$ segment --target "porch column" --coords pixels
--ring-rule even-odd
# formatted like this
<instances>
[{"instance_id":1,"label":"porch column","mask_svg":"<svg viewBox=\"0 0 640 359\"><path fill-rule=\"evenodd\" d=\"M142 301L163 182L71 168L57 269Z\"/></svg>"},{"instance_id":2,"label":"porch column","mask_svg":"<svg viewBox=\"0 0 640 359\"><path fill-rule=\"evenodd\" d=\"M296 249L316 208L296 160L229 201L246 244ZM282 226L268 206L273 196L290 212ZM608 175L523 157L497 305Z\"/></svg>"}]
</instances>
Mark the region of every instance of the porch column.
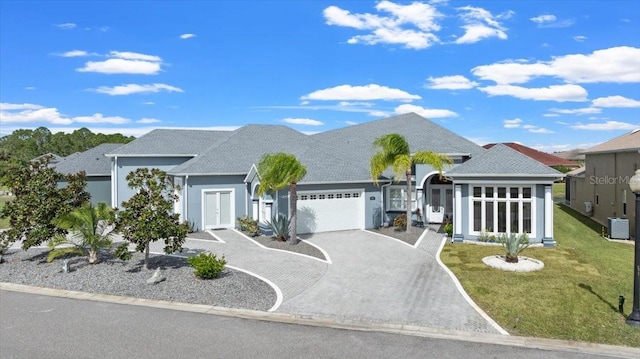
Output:
<instances>
[{"instance_id":1,"label":"porch column","mask_svg":"<svg viewBox=\"0 0 640 359\"><path fill-rule=\"evenodd\" d=\"M551 247L557 245L553 238L553 206L552 185L545 185L544 202L544 236L542 240L543 244L547 247Z\"/></svg>"},{"instance_id":2,"label":"porch column","mask_svg":"<svg viewBox=\"0 0 640 359\"><path fill-rule=\"evenodd\" d=\"M453 242L462 242L464 238L462 231L462 192L461 185L454 185L454 216L453 221L454 227Z\"/></svg>"}]
</instances>

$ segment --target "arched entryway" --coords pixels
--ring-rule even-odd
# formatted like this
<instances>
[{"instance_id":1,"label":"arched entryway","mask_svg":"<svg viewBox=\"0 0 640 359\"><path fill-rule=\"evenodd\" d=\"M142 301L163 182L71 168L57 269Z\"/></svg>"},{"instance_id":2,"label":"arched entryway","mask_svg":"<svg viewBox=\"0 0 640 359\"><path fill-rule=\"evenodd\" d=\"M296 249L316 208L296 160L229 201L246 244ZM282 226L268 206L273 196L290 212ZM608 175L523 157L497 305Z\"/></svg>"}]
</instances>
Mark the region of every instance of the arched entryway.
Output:
<instances>
[{"instance_id":1,"label":"arched entryway","mask_svg":"<svg viewBox=\"0 0 640 359\"><path fill-rule=\"evenodd\" d=\"M423 182L422 187L423 197L422 209L426 223L445 223L451 221L453 214L453 187L452 182L443 177L441 179L437 172L427 176Z\"/></svg>"},{"instance_id":2,"label":"arched entryway","mask_svg":"<svg viewBox=\"0 0 640 359\"><path fill-rule=\"evenodd\" d=\"M272 197L266 194L262 196L258 196L257 191L259 183L254 183L252 191L252 207L251 214L253 218L261 223L265 223L271 220L273 209L273 202Z\"/></svg>"}]
</instances>

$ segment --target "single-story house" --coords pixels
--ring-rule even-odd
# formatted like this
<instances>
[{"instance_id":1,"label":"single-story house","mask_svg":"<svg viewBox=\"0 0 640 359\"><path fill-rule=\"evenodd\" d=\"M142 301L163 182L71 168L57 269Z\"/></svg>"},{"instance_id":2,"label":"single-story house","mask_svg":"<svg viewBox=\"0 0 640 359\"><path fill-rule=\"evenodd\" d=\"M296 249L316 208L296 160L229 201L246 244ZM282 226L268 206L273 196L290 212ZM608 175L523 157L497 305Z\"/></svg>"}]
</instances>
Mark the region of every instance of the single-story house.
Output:
<instances>
[{"instance_id":1,"label":"single-story house","mask_svg":"<svg viewBox=\"0 0 640 359\"><path fill-rule=\"evenodd\" d=\"M569 205L578 211L591 217L611 230L611 220L623 219L615 223L619 225L621 223L626 227L621 230L629 235L615 235L615 237L631 237L635 232L635 195L630 191L629 182L631 178L640 167L640 129L627 133L585 150L585 167L568 173L566 183L567 200Z\"/></svg>"},{"instance_id":2,"label":"single-story house","mask_svg":"<svg viewBox=\"0 0 640 359\"><path fill-rule=\"evenodd\" d=\"M481 232L528 232L532 241L553 245L553 204L550 187L562 174L504 145L498 145L488 150L430 121L412 113L310 135L279 125L246 125L234 131L216 131L157 129L129 143L106 153L111 162L111 203L115 208L133 195L125 179L128 173L140 167L159 168L167 172L181 188L178 192L180 198L173 210L200 230L236 227L236 218L247 215L264 222L276 214L289 215L288 189L258 196L257 190L260 180L256 167L264 153L284 152L294 154L307 168L307 175L298 184L298 233L308 233L341 230L376 228L390 222L410 205L413 210L420 208L426 222L437 223L454 221L454 240L476 239ZM450 156L455 163L440 178L434 169L426 165L416 165L411 180L415 189L410 204L406 203L404 179L398 182L394 181L390 172L383 174L377 187L370 176L369 161L376 150L373 145L374 138L390 133L399 133L405 137L413 151L428 150Z\"/></svg>"},{"instance_id":3,"label":"single-story house","mask_svg":"<svg viewBox=\"0 0 640 359\"><path fill-rule=\"evenodd\" d=\"M52 164L58 172L65 174L71 174L85 171L87 178L87 185L86 189L91 195L91 203L95 205L101 201L111 205L111 160L104 155L114 150L123 145L123 144L104 143L86 151L72 154L68 156L59 158L56 162Z\"/></svg>"}]
</instances>

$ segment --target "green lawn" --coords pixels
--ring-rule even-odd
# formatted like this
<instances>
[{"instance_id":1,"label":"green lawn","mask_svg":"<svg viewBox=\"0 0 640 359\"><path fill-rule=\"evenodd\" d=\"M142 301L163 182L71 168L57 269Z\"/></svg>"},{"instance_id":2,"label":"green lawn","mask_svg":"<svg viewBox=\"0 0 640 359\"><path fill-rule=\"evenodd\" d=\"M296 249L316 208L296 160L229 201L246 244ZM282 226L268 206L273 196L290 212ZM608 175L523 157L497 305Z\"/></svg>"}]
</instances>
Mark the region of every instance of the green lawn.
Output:
<instances>
[{"instance_id":1,"label":"green lawn","mask_svg":"<svg viewBox=\"0 0 640 359\"><path fill-rule=\"evenodd\" d=\"M554 183L552 186L553 199L565 199L565 195L566 185L565 183Z\"/></svg>"},{"instance_id":2,"label":"green lawn","mask_svg":"<svg viewBox=\"0 0 640 359\"><path fill-rule=\"evenodd\" d=\"M554 213L556 240L559 244L554 248L528 248L522 254L544 261L545 267L542 271L527 273L504 272L485 266L481 260L485 256L502 253L502 248L467 244L446 244L440 258L456 275L473 300L504 328L514 335L553 338L640 347L640 329L625 324L625 319L618 311L618 295L626 296L625 314L629 314L632 308L633 274L633 246L629 244L608 242L599 235L601 226L565 206L556 205Z\"/></svg>"}]
</instances>

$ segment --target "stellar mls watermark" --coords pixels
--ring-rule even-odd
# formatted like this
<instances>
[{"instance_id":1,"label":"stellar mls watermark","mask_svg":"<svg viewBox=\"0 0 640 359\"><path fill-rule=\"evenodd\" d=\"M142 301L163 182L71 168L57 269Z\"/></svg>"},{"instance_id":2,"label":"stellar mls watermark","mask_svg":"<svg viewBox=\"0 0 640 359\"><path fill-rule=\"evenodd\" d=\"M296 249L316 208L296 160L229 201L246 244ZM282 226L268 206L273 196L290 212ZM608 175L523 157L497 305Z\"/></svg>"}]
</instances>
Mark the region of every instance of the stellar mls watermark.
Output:
<instances>
[{"instance_id":1,"label":"stellar mls watermark","mask_svg":"<svg viewBox=\"0 0 640 359\"><path fill-rule=\"evenodd\" d=\"M632 176L607 176L609 175L601 176L597 176L593 175L589 177L589 183L592 185L629 185L633 181Z\"/></svg>"}]
</instances>

